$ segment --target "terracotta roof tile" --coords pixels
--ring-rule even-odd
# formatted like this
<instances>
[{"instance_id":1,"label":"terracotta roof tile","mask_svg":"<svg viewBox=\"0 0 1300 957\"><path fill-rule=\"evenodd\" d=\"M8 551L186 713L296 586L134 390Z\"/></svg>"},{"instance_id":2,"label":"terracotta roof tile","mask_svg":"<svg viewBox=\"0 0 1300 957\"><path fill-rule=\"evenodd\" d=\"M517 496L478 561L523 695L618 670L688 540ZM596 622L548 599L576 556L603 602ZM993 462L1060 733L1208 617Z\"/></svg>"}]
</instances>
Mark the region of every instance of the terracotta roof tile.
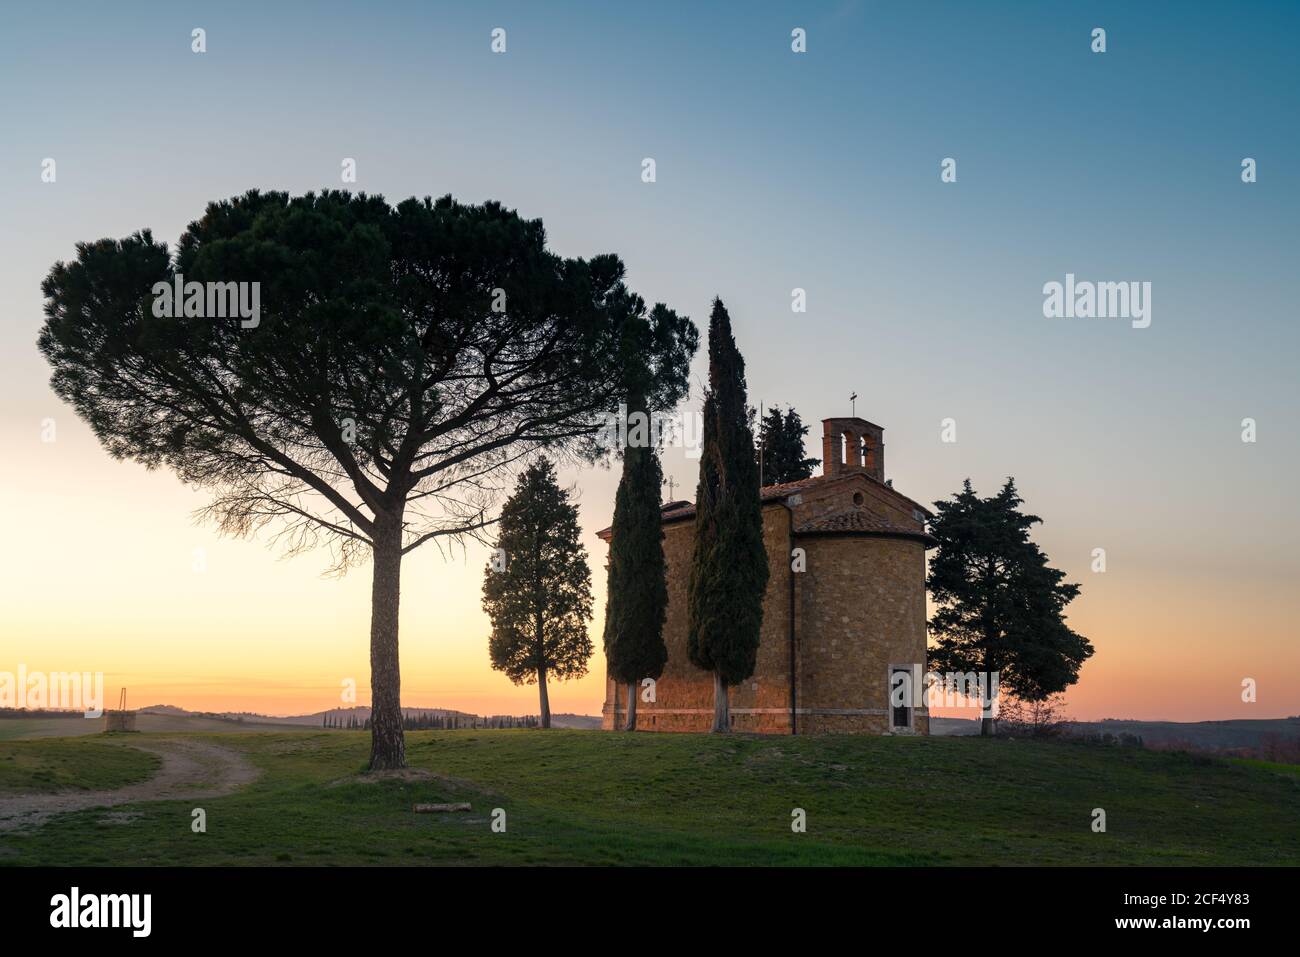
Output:
<instances>
[{"instance_id":1,"label":"terracotta roof tile","mask_svg":"<svg viewBox=\"0 0 1300 957\"><path fill-rule=\"evenodd\" d=\"M820 475L796 481L765 486L760 489L760 498L762 502L781 501L804 489L828 482L837 482L854 475L861 475L928 515L929 511L923 506L898 492L891 486L880 482L860 471L827 476ZM693 503L683 500L663 504L661 511L661 521L668 522L694 517L695 507ZM889 529L815 529L814 532L845 531L875 531L886 534L906 534L932 541L929 537L913 529L891 525ZM598 537L608 540L612 529L607 527L596 533ZM815 523L806 523L795 530L799 533ZM851 522L855 519L845 519ZM845 512L838 515L850 514Z\"/></svg>"},{"instance_id":2,"label":"terracotta roof tile","mask_svg":"<svg viewBox=\"0 0 1300 957\"><path fill-rule=\"evenodd\" d=\"M889 521L860 508L856 508L821 516L794 528L797 534L864 533L907 536L934 542L933 538L921 530Z\"/></svg>"}]
</instances>

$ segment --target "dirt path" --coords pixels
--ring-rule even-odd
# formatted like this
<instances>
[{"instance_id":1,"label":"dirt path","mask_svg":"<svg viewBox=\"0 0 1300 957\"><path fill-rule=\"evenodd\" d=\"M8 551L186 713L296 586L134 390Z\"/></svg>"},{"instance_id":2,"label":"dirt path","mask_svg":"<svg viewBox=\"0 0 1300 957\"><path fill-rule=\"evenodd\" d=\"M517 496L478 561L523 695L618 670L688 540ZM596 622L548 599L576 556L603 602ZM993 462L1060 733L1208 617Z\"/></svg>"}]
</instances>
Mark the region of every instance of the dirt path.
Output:
<instances>
[{"instance_id":1,"label":"dirt path","mask_svg":"<svg viewBox=\"0 0 1300 957\"><path fill-rule=\"evenodd\" d=\"M172 738L133 742L129 746L160 755L163 764L154 776L146 781L115 790L6 795L0 797L0 833L37 827L56 814L98 807L107 807L143 801L210 798L225 795L255 780L260 773L242 754L230 749L203 741Z\"/></svg>"}]
</instances>

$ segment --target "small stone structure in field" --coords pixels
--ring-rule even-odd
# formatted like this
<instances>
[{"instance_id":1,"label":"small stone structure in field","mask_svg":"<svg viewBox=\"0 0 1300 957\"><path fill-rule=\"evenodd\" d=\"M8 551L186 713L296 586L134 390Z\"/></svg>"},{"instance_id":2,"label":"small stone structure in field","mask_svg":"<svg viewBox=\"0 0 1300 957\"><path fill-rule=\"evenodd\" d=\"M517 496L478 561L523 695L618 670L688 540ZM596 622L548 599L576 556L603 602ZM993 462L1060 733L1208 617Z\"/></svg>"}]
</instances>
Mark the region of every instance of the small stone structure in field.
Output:
<instances>
[{"instance_id":1,"label":"small stone structure in field","mask_svg":"<svg viewBox=\"0 0 1300 957\"><path fill-rule=\"evenodd\" d=\"M105 723L105 732L131 732L136 731L136 712L126 710L126 689L122 687L119 702L119 706L117 710L106 709L104 713Z\"/></svg>"}]
</instances>

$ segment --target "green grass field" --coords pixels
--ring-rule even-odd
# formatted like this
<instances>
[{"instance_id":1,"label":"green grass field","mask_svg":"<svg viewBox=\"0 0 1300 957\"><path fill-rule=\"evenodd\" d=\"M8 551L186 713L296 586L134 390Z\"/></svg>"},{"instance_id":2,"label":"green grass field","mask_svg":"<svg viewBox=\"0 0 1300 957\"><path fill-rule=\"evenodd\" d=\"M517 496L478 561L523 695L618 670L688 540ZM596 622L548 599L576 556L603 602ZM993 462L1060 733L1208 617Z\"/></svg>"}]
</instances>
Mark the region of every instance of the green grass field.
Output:
<instances>
[{"instance_id":1,"label":"green grass field","mask_svg":"<svg viewBox=\"0 0 1300 957\"><path fill-rule=\"evenodd\" d=\"M117 746L120 736L93 739L58 738L16 741L0 741L0 801L6 792L54 792L72 790L96 790L117 788L147 780L160 764L159 757L132 748Z\"/></svg>"},{"instance_id":2,"label":"green grass field","mask_svg":"<svg viewBox=\"0 0 1300 957\"><path fill-rule=\"evenodd\" d=\"M139 713L136 720L136 730L140 732L181 732L248 733L312 731L320 730L317 726L287 725L214 719L196 715L176 715ZM0 741L35 738L98 735L104 730L104 718L88 719L79 717L49 718L0 718Z\"/></svg>"},{"instance_id":3,"label":"green grass field","mask_svg":"<svg viewBox=\"0 0 1300 957\"><path fill-rule=\"evenodd\" d=\"M1051 864L1300 865L1300 776L1274 769L1138 749L967 738L804 737L796 738L509 730L411 733L407 736L409 764L426 777L369 781L360 772L368 753L368 734L351 732L203 735L201 739L241 752L263 771L260 779L237 793L207 800L146 803L60 815L37 829L0 834L0 864L474 865L479 864L844 865ZM125 737L105 741L83 738L0 743L0 785L68 786L69 769L110 777L148 773ZM413 814L413 802L470 801L469 814ZM208 833L191 832L191 807L205 807ZM807 813L807 833L791 833L792 809ZM1092 810L1106 810L1107 832L1092 832ZM491 811L506 811L506 833L491 831ZM32 763L32 754L44 755L45 772Z\"/></svg>"}]
</instances>

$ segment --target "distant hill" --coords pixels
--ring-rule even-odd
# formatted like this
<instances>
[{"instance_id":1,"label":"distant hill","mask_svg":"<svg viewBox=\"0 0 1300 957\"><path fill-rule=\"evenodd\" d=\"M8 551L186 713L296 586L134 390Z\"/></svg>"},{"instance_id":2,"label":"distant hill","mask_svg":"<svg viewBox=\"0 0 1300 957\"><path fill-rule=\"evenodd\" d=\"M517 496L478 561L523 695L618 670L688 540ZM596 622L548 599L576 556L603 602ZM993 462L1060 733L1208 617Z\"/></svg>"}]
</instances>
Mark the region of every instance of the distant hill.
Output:
<instances>
[{"instance_id":1,"label":"distant hill","mask_svg":"<svg viewBox=\"0 0 1300 957\"><path fill-rule=\"evenodd\" d=\"M942 736L979 735L979 719L952 718L933 716L930 719L930 731L932 735Z\"/></svg>"},{"instance_id":2,"label":"distant hill","mask_svg":"<svg viewBox=\"0 0 1300 957\"><path fill-rule=\"evenodd\" d=\"M1279 719L1252 719L1194 722L1144 721L1125 719L1106 719L1094 722L1069 722L1072 732L1085 734L1108 733L1115 735L1128 734L1140 736L1145 744L1162 746L1184 744L1203 750L1222 750L1259 747L1266 735L1276 735L1286 738L1300 738L1300 716Z\"/></svg>"},{"instance_id":3,"label":"distant hill","mask_svg":"<svg viewBox=\"0 0 1300 957\"><path fill-rule=\"evenodd\" d=\"M599 730L602 725L602 717L594 716L565 713L566 714L552 714L552 727L559 728L586 730Z\"/></svg>"},{"instance_id":4,"label":"distant hill","mask_svg":"<svg viewBox=\"0 0 1300 957\"><path fill-rule=\"evenodd\" d=\"M155 705L140 709L139 712L162 715L181 716L189 715L194 713L178 707L169 705Z\"/></svg>"},{"instance_id":5,"label":"distant hill","mask_svg":"<svg viewBox=\"0 0 1300 957\"><path fill-rule=\"evenodd\" d=\"M288 716L273 716L250 712L196 712L169 705L153 705L139 709L141 713L175 716L188 716L255 724L294 725L313 727L321 727L327 714L333 719L346 719L353 715L362 723L370 717L371 711L370 707L356 706L349 708L339 708L302 715ZM424 715L442 717L456 716L468 722L479 716L460 711L448 709L407 707L402 709L405 716L410 717Z\"/></svg>"},{"instance_id":6,"label":"distant hill","mask_svg":"<svg viewBox=\"0 0 1300 957\"><path fill-rule=\"evenodd\" d=\"M355 706L350 708L338 708L306 715L267 720L283 723L301 724L315 726L321 726L327 713L333 721L345 721L350 717L354 717L362 724L371 717L371 707ZM445 718L454 716L468 723L479 719L478 715L452 709L405 707L402 710L404 717L410 718L425 716Z\"/></svg>"},{"instance_id":7,"label":"distant hill","mask_svg":"<svg viewBox=\"0 0 1300 957\"><path fill-rule=\"evenodd\" d=\"M1089 734L1136 735L1148 746L1187 745L1194 749L1212 751L1259 747L1267 735L1277 735L1283 738L1300 738L1300 716L1277 719L1247 719L1195 722L1147 721L1128 719L1106 719L1090 722L1066 722L1071 733L1085 735ZM979 733L979 719L947 718L931 717L931 733L938 736L975 735Z\"/></svg>"},{"instance_id":8,"label":"distant hill","mask_svg":"<svg viewBox=\"0 0 1300 957\"><path fill-rule=\"evenodd\" d=\"M245 724L265 724L283 726L322 727L327 714L335 724L344 724L353 716L362 725L370 717L371 708L363 706L331 709L303 715L287 716L273 716L248 712L194 712L171 705L162 704L141 708L140 713L178 717L194 717ZM463 724L475 726L495 716L483 716L452 709L408 707L401 709L407 718L423 716L444 718L455 717ZM601 717L575 714L552 714L552 725L557 728L597 730L601 727Z\"/></svg>"}]
</instances>

